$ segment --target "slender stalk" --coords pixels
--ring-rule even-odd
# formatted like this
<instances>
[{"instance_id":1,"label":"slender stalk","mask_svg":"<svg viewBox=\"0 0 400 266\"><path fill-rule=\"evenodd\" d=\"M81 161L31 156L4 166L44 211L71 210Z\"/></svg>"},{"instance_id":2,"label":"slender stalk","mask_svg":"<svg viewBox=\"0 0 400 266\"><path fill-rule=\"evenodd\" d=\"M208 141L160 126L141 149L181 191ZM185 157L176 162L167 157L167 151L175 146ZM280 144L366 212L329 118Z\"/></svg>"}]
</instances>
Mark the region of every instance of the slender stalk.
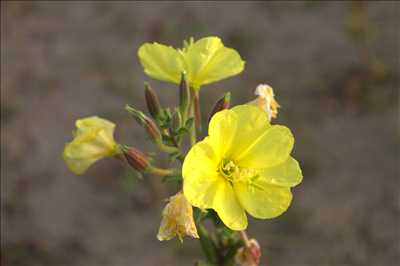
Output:
<instances>
[{"instance_id":1,"label":"slender stalk","mask_svg":"<svg viewBox=\"0 0 400 266\"><path fill-rule=\"evenodd\" d=\"M174 169L165 169L151 166L147 170L146 168L146 172L150 173L154 175L161 176L168 176L172 175L177 174L177 171Z\"/></svg>"},{"instance_id":2,"label":"slender stalk","mask_svg":"<svg viewBox=\"0 0 400 266\"><path fill-rule=\"evenodd\" d=\"M199 94L199 90L193 90L194 101L194 105L195 121L196 127L199 132L201 132L201 127L202 129L201 122L201 118L200 103Z\"/></svg>"},{"instance_id":3,"label":"slender stalk","mask_svg":"<svg viewBox=\"0 0 400 266\"><path fill-rule=\"evenodd\" d=\"M246 247L250 247L250 244L248 236L246 232L247 231L242 230L244 231L241 231L239 232L242 239Z\"/></svg>"},{"instance_id":4,"label":"slender stalk","mask_svg":"<svg viewBox=\"0 0 400 266\"><path fill-rule=\"evenodd\" d=\"M195 96L196 93L193 88L191 91L191 92L190 111L189 110L190 114L191 117L195 117L195 120L196 121L195 113L195 107L196 103ZM190 130L190 143L192 147L197 141L196 130L196 122L195 122L192 126Z\"/></svg>"}]
</instances>

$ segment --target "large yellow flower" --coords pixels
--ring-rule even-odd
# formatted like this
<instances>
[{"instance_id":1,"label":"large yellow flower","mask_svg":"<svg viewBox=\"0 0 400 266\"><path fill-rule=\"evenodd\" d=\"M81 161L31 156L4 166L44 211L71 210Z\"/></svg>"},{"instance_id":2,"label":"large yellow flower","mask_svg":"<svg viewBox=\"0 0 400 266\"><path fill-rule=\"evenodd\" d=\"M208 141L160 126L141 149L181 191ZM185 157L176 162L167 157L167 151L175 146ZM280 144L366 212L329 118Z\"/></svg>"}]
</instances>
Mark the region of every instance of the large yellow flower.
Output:
<instances>
[{"instance_id":1,"label":"large yellow flower","mask_svg":"<svg viewBox=\"0 0 400 266\"><path fill-rule=\"evenodd\" d=\"M76 130L73 134L74 138L72 142L66 144L63 153L63 159L71 171L79 175L84 173L88 167L98 160L105 157L112 156L120 152L119 148L114 140L113 136L115 124L107 120L95 116L82 119L76 121Z\"/></svg>"},{"instance_id":2,"label":"large yellow flower","mask_svg":"<svg viewBox=\"0 0 400 266\"><path fill-rule=\"evenodd\" d=\"M195 42L191 38L190 42L185 42L184 49L175 49L171 46L167 46L157 43L147 43L142 45L138 51L138 56L146 74L156 79L179 84L181 79L182 72L186 72L188 84L194 89L198 89L203 85L207 84L236 75L243 71L245 62L241 58L239 54L233 49L225 47L222 42L218 37L205 37Z\"/></svg>"},{"instance_id":3,"label":"large yellow flower","mask_svg":"<svg viewBox=\"0 0 400 266\"><path fill-rule=\"evenodd\" d=\"M276 217L286 211L290 204L292 199L290 188L300 183L302 179L302 174L298 162L290 156L294 143L294 139L290 130L286 127L278 125L270 125L267 114L258 107L250 105L240 105L230 109L221 111L214 115L209 124L209 136L193 146L184 160L183 169L183 176L184 180L183 189L185 196L191 204L202 209L211 208L215 210L225 225L234 230L244 230L247 226L247 219L245 211L256 218L264 219Z\"/></svg>"}]
</instances>

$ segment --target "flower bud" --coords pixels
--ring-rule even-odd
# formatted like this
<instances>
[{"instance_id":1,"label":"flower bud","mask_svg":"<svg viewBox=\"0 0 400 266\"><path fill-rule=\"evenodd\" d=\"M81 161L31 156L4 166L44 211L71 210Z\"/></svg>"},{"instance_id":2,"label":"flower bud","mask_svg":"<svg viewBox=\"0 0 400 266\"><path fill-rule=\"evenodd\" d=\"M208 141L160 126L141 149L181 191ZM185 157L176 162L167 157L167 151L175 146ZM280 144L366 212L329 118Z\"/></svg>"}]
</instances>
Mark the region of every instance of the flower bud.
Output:
<instances>
[{"instance_id":1,"label":"flower bud","mask_svg":"<svg viewBox=\"0 0 400 266\"><path fill-rule=\"evenodd\" d=\"M211 119L214 114L225 109L228 109L230 106L230 96L231 96L230 92L227 92L222 98L217 101L212 110L209 116L208 122L210 122Z\"/></svg>"},{"instance_id":2,"label":"flower bud","mask_svg":"<svg viewBox=\"0 0 400 266\"><path fill-rule=\"evenodd\" d=\"M144 172L149 166L149 161L145 154L143 153L139 150L135 148L131 147L125 151L124 152L125 157L130 166L131 166L135 169L140 172Z\"/></svg>"},{"instance_id":3,"label":"flower bud","mask_svg":"<svg viewBox=\"0 0 400 266\"><path fill-rule=\"evenodd\" d=\"M144 114L144 113L133 108L128 105L126 105L126 110L132 114L138 123L144 127L149 135L153 141L158 142L160 142L162 137L160 132L157 126L153 120Z\"/></svg>"},{"instance_id":4,"label":"flower bud","mask_svg":"<svg viewBox=\"0 0 400 266\"><path fill-rule=\"evenodd\" d=\"M180 80L179 91L179 107L183 118L186 119L187 114L188 112L190 100L190 92L188 82L187 84L186 73L184 72L182 72L181 81Z\"/></svg>"},{"instance_id":5,"label":"flower bud","mask_svg":"<svg viewBox=\"0 0 400 266\"><path fill-rule=\"evenodd\" d=\"M162 219L161 223L157 237L160 241L165 240L169 240L177 236L182 241L183 236L187 235L195 238L199 238L193 217L193 210L191 204L187 200L182 192L178 192L175 196L170 197L169 202L164 209L162 213Z\"/></svg>"},{"instance_id":6,"label":"flower bud","mask_svg":"<svg viewBox=\"0 0 400 266\"><path fill-rule=\"evenodd\" d=\"M148 83L146 81L145 86L145 98L148 110L150 114L153 118L157 119L161 111L161 105L160 105L158 97L156 93Z\"/></svg>"},{"instance_id":7,"label":"flower bud","mask_svg":"<svg viewBox=\"0 0 400 266\"><path fill-rule=\"evenodd\" d=\"M248 245L245 246L238 249L235 259L238 265L243 266L258 266L260 262L261 252L261 251L260 247L258 243L255 239L251 239L248 241Z\"/></svg>"}]
</instances>

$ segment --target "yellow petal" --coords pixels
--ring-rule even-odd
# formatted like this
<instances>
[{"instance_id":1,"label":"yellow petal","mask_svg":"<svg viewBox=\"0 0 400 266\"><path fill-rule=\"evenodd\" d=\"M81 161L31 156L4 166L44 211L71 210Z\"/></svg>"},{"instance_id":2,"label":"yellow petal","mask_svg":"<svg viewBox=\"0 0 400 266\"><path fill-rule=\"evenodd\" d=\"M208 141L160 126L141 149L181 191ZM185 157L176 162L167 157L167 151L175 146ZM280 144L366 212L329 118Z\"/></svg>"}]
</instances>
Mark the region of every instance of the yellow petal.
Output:
<instances>
[{"instance_id":1,"label":"yellow petal","mask_svg":"<svg viewBox=\"0 0 400 266\"><path fill-rule=\"evenodd\" d=\"M181 77L181 75L185 68L182 54L178 51L172 47L163 45L158 43L146 43L139 48L138 53L139 58L142 65L146 74L156 79L160 80L174 83L179 84Z\"/></svg>"},{"instance_id":2,"label":"yellow petal","mask_svg":"<svg viewBox=\"0 0 400 266\"><path fill-rule=\"evenodd\" d=\"M216 184L217 187L216 192L214 199L213 209L217 212L220 218L227 227L233 230L242 230L246 229L248 223L247 218L245 212L243 208L238 201L232 187L231 183L226 180L222 179Z\"/></svg>"},{"instance_id":3,"label":"yellow petal","mask_svg":"<svg viewBox=\"0 0 400 266\"><path fill-rule=\"evenodd\" d=\"M298 185L302 180L303 176L298 162L293 158L289 157L285 162L275 166L261 170L260 172L260 176L265 179L268 183L276 185L288 187L292 187Z\"/></svg>"},{"instance_id":4,"label":"yellow petal","mask_svg":"<svg viewBox=\"0 0 400 266\"><path fill-rule=\"evenodd\" d=\"M234 135L233 140L234 145L232 145L226 155L228 157L234 160L245 150L268 129L271 127L268 119L266 113L262 111L258 108L254 106L246 105L238 105L231 109L231 112L235 113L237 118L237 131L232 131L229 133ZM225 139L228 136L224 136Z\"/></svg>"},{"instance_id":5,"label":"yellow petal","mask_svg":"<svg viewBox=\"0 0 400 266\"><path fill-rule=\"evenodd\" d=\"M212 118L209 124L209 134L210 144L214 147L215 151L220 158L224 157L231 146L231 144L235 144L234 139L235 135L237 131L238 121L238 117L236 113L231 110L227 109L222 111L215 114Z\"/></svg>"},{"instance_id":6,"label":"yellow petal","mask_svg":"<svg viewBox=\"0 0 400 266\"><path fill-rule=\"evenodd\" d=\"M215 210L225 225L234 230L242 230L247 227L247 219L244 211L238 202L232 188L231 184L217 173L218 165L221 160L217 155L211 144L210 138L207 138L192 147L185 159L182 172L183 176L183 188L184 194L188 201L194 206L201 208L211 208Z\"/></svg>"},{"instance_id":7,"label":"yellow petal","mask_svg":"<svg viewBox=\"0 0 400 266\"><path fill-rule=\"evenodd\" d=\"M248 182L240 182L234 183L234 189L240 203L243 207L248 213L256 218L264 219L277 217L287 210L290 204L292 199L292 195L289 188L271 185L261 178Z\"/></svg>"},{"instance_id":8,"label":"yellow petal","mask_svg":"<svg viewBox=\"0 0 400 266\"><path fill-rule=\"evenodd\" d=\"M191 148L184 161L182 171L184 181L183 184L183 190L186 197L192 205L201 208L212 208L214 197L216 193L218 180L222 178L218 175L217 170L218 164L220 159L217 156L213 148L210 144L209 137L201 141Z\"/></svg>"},{"instance_id":9,"label":"yellow petal","mask_svg":"<svg viewBox=\"0 0 400 266\"><path fill-rule=\"evenodd\" d=\"M238 74L243 71L245 63L237 52L233 49L225 47L222 42L218 37L207 37L199 40L187 47L185 51L185 58L190 84L193 88L197 89L201 86L216 81Z\"/></svg>"},{"instance_id":10,"label":"yellow petal","mask_svg":"<svg viewBox=\"0 0 400 266\"><path fill-rule=\"evenodd\" d=\"M78 175L82 174L96 161L108 156L112 156L119 152L118 145L114 142L113 134L115 126L112 122L96 117L88 117L77 121L76 124L77 129L75 132L75 137L72 142L66 144L63 153L63 159L71 171Z\"/></svg>"},{"instance_id":11,"label":"yellow petal","mask_svg":"<svg viewBox=\"0 0 400 266\"><path fill-rule=\"evenodd\" d=\"M260 169L272 167L284 162L287 160L292 150L294 142L294 138L291 132L287 127L278 125L274 125L263 133L263 134L253 141L253 143L246 149L241 152L236 158L237 164L241 167L247 168Z\"/></svg>"}]
</instances>

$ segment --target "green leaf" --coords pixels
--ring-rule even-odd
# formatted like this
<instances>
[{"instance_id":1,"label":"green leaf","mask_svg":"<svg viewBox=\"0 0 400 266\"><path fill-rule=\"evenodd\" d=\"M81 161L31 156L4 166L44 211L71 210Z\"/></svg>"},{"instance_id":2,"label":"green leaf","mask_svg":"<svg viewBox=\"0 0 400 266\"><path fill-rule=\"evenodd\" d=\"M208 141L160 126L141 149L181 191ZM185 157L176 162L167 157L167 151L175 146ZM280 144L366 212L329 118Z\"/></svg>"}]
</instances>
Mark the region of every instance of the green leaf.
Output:
<instances>
[{"instance_id":1,"label":"green leaf","mask_svg":"<svg viewBox=\"0 0 400 266\"><path fill-rule=\"evenodd\" d=\"M194 121L194 117L190 117L189 120L188 118L185 124L185 128L189 130L193 125Z\"/></svg>"}]
</instances>

